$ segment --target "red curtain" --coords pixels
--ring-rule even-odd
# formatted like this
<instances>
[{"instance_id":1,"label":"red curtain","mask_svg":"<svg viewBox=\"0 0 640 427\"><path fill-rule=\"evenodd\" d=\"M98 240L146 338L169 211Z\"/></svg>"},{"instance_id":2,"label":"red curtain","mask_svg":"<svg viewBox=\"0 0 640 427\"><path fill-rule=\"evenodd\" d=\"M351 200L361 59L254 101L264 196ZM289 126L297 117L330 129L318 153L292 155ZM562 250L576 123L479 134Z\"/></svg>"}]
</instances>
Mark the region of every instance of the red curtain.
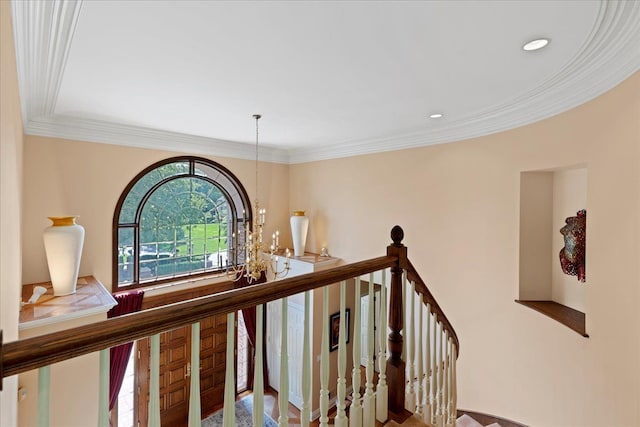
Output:
<instances>
[{"instance_id":1,"label":"red curtain","mask_svg":"<svg viewBox=\"0 0 640 427\"><path fill-rule=\"evenodd\" d=\"M247 388L253 390L253 385L255 362L254 364L255 358L256 326L256 306L241 310L247 332L249 344ZM266 366L266 347L263 340L263 348L259 350L263 351L263 377L264 387L267 388L268 384L268 374ZM244 277L241 277L237 282L239 287L249 286L248 280ZM263 272L259 279L250 284L260 284L266 282L266 274ZM264 337L265 326L263 322L263 335Z\"/></svg>"},{"instance_id":2,"label":"red curtain","mask_svg":"<svg viewBox=\"0 0 640 427\"><path fill-rule=\"evenodd\" d=\"M132 348L133 342L110 348L110 372L109 395L109 410L113 409L117 399L124 377ZM144 291L134 291L121 294L113 295L118 304L107 313L107 317L109 318L140 311L144 295Z\"/></svg>"}]
</instances>

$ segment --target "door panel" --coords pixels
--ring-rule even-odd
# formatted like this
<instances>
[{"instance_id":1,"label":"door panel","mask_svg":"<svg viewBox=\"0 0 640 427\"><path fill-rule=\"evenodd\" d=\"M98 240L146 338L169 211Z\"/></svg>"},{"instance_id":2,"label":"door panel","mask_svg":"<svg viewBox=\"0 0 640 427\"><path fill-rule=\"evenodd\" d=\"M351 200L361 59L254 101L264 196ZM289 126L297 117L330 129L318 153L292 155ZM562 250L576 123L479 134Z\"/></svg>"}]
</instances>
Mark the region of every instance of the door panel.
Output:
<instances>
[{"instance_id":1,"label":"door panel","mask_svg":"<svg viewBox=\"0 0 640 427\"><path fill-rule=\"evenodd\" d=\"M191 352L191 325L160 334L160 395L161 425L174 427L187 426L188 420L190 381L191 375L196 374L190 370ZM201 405L203 418L223 405L226 363L226 315L220 315L206 319L201 322L200 346L201 346L200 365ZM148 407L150 339L138 340L139 353L136 362L136 383L135 410L136 419L141 427L147 426ZM143 309L146 309L198 297L225 290L212 287L208 290L202 289L173 295L169 294L150 298L143 303Z\"/></svg>"},{"instance_id":2,"label":"door panel","mask_svg":"<svg viewBox=\"0 0 640 427\"><path fill-rule=\"evenodd\" d=\"M191 351L191 326L176 329L160 335L160 400L161 426L175 426L187 419L189 404L189 390L190 384L188 376L189 372L188 364L190 360Z\"/></svg>"},{"instance_id":3,"label":"door panel","mask_svg":"<svg viewBox=\"0 0 640 427\"><path fill-rule=\"evenodd\" d=\"M200 379L201 401L202 416L205 417L212 413L218 408L222 406L224 399L224 391L226 363L226 349L227 315L219 315L201 321L200 332Z\"/></svg>"}]
</instances>

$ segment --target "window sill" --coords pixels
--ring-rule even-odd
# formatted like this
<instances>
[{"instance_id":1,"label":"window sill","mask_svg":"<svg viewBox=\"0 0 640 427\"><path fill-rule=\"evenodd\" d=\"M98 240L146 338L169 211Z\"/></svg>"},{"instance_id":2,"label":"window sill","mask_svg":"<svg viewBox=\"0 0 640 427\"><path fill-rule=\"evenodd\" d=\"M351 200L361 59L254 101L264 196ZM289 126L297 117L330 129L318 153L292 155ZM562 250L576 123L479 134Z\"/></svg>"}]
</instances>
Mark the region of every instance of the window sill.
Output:
<instances>
[{"instance_id":1,"label":"window sill","mask_svg":"<svg viewBox=\"0 0 640 427\"><path fill-rule=\"evenodd\" d=\"M541 313L562 324L584 337L590 337L586 332L586 327L585 314L579 311L553 301L542 301L520 300L515 300L515 302L530 308Z\"/></svg>"},{"instance_id":2,"label":"window sill","mask_svg":"<svg viewBox=\"0 0 640 427\"><path fill-rule=\"evenodd\" d=\"M123 287L113 294L125 293L131 291L143 291L145 294L145 298L155 296L191 290L203 287L208 287L213 285L225 287L224 284L232 283L226 275L218 273L211 273L213 274L194 277L189 277L177 278L173 281L167 281L160 283L149 283L147 286L133 287L129 289Z\"/></svg>"}]
</instances>

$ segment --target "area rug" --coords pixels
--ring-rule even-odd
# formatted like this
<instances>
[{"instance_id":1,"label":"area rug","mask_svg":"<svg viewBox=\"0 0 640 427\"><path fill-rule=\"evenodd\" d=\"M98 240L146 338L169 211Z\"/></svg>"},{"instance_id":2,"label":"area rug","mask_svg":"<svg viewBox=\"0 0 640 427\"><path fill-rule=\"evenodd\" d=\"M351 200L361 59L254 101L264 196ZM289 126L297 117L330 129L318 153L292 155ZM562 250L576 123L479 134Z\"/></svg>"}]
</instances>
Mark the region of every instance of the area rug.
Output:
<instances>
[{"instance_id":1,"label":"area rug","mask_svg":"<svg viewBox=\"0 0 640 427\"><path fill-rule=\"evenodd\" d=\"M253 405L252 395L235 402L235 425L239 427L252 427L253 423L252 419ZM215 427L223 425L223 410L220 410L203 420L202 421L202 427ZM265 413L264 415L263 427L277 427L277 423Z\"/></svg>"}]
</instances>

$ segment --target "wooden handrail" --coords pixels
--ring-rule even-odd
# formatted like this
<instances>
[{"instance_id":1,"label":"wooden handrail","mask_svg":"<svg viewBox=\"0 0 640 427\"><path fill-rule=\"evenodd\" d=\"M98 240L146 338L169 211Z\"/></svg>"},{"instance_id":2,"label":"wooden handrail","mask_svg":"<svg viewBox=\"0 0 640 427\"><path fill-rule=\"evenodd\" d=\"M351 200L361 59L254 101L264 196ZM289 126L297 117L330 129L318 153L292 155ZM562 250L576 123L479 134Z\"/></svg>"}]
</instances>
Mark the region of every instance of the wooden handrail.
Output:
<instances>
[{"instance_id":1,"label":"wooden handrail","mask_svg":"<svg viewBox=\"0 0 640 427\"><path fill-rule=\"evenodd\" d=\"M436 314L439 321L441 321L444 328L449 334L450 337L454 340L454 344L456 347L456 354L459 358L459 349L460 347L457 335L454 329L441 308L435 299L411 262L407 259L407 268L406 266L407 279L415 283L416 292L422 294L423 302L431 305L431 312Z\"/></svg>"},{"instance_id":2,"label":"wooden handrail","mask_svg":"<svg viewBox=\"0 0 640 427\"><path fill-rule=\"evenodd\" d=\"M253 285L126 315L32 338L0 344L0 371L3 378L132 341L194 323L209 317L232 312L335 283L396 265L399 258L392 256L383 256L334 268L330 270L307 274L264 284Z\"/></svg>"}]
</instances>

